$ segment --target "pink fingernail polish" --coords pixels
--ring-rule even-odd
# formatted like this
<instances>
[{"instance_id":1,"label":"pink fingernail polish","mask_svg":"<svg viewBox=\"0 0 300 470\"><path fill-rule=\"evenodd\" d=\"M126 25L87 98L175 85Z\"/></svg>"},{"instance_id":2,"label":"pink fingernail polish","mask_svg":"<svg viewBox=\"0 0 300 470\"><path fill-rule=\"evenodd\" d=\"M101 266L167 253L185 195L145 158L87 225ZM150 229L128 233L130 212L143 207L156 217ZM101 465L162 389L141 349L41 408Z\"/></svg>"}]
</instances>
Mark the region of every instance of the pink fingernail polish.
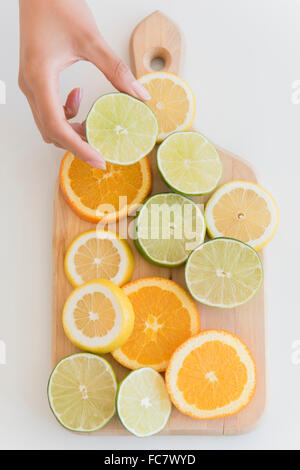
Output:
<instances>
[{"instance_id":1,"label":"pink fingernail polish","mask_svg":"<svg viewBox=\"0 0 300 470\"><path fill-rule=\"evenodd\" d=\"M151 98L151 96L148 91L144 88L142 84L137 81L135 81L134 83L133 81L132 87L134 91L138 96L139 97L146 101L150 100Z\"/></svg>"},{"instance_id":2,"label":"pink fingernail polish","mask_svg":"<svg viewBox=\"0 0 300 470\"><path fill-rule=\"evenodd\" d=\"M102 162L98 161L96 162L94 162L94 166L99 169L106 170L106 163L101 161Z\"/></svg>"},{"instance_id":3,"label":"pink fingernail polish","mask_svg":"<svg viewBox=\"0 0 300 470\"><path fill-rule=\"evenodd\" d=\"M76 94L75 101L76 99L76 105L78 108L80 104L82 99L83 93L83 89L81 88L76 89L78 90Z\"/></svg>"}]
</instances>

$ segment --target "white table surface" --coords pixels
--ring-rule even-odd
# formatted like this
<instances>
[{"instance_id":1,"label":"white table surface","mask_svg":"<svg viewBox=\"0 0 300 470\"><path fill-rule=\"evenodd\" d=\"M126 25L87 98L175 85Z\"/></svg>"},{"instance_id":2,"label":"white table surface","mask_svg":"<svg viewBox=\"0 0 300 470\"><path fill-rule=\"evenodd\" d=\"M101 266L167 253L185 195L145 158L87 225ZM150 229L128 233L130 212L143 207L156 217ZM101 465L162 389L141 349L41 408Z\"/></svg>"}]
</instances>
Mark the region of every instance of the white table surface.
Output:
<instances>
[{"instance_id":1,"label":"white table surface","mask_svg":"<svg viewBox=\"0 0 300 470\"><path fill-rule=\"evenodd\" d=\"M300 364L292 360L292 344L300 338L299 268L300 264L299 245L300 221L299 213L300 157L300 105L291 103L292 85L300 76L299 48L300 44L300 0L151 0L130 0L90 0L90 4L102 33L123 59L128 61L128 41L135 24L158 8L178 23L184 33L186 50L182 75L190 84L195 92L197 103L196 127L218 144L247 159L258 170L261 182L276 198L281 215L280 227L275 238L266 250L267 260L266 288L268 304L268 362L269 382L267 410L256 430L248 434L234 437L154 437L144 440L131 437L105 437L73 435L60 427L52 416L47 404L46 387L50 366L52 204L54 187L62 151L43 143L35 126L28 106L17 86L18 54L18 10L16 1L0 1L0 79L7 85L7 104L0 106L1 126L0 130L1 168L0 192L1 228L0 261L1 298L0 307L0 339L6 343L7 365L0 365L0 449L11 449L257 449L300 448ZM112 88L101 74L90 64L79 63L63 73L61 79L62 98L75 86L83 86L85 93L81 114L83 119L95 97Z\"/></svg>"}]
</instances>

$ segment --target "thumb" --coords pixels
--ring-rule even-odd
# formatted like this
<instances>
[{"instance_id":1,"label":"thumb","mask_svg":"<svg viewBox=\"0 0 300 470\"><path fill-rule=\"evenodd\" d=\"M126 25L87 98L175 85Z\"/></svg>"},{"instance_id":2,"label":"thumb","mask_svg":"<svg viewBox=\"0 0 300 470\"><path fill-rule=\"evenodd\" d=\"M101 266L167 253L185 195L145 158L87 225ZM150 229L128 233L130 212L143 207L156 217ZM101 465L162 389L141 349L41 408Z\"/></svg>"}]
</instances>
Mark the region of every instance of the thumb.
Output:
<instances>
[{"instance_id":1,"label":"thumb","mask_svg":"<svg viewBox=\"0 0 300 470\"><path fill-rule=\"evenodd\" d=\"M92 53L90 59L96 66L97 68L101 70L114 87L120 91L130 94L144 101L148 101L151 97L146 89L142 85L141 83L136 80L130 69L114 52L102 38L99 40L99 46Z\"/></svg>"}]
</instances>

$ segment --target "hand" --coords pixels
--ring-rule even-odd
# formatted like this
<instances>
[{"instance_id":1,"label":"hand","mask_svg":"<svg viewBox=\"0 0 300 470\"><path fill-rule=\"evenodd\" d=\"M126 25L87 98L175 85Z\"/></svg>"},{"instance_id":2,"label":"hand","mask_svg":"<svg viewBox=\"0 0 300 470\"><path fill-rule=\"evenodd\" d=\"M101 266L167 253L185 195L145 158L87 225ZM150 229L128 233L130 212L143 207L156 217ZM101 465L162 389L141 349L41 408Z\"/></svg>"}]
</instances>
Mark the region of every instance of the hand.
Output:
<instances>
[{"instance_id":1,"label":"hand","mask_svg":"<svg viewBox=\"0 0 300 470\"><path fill-rule=\"evenodd\" d=\"M134 77L130 70L116 55L102 37L97 27L92 14L84 0L19 0L20 8L20 56L19 85L30 105L36 123L45 142L54 144L71 152L94 167L105 169L105 162L102 156L85 141L85 132L84 125L79 123L69 123L68 120L75 117L78 112L82 95L82 89L78 88L71 91L64 106L60 102L58 91L58 81L60 71L79 60L91 61L108 79L118 90L125 92L143 100L150 99L149 94Z\"/></svg>"}]
</instances>

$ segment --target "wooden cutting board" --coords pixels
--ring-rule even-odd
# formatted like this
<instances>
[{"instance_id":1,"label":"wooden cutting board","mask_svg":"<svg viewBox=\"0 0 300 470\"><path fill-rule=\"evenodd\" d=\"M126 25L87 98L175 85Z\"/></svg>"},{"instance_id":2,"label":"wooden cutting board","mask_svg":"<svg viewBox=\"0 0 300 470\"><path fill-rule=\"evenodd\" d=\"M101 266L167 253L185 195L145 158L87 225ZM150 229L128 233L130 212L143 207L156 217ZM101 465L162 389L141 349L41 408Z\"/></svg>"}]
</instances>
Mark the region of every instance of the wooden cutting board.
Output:
<instances>
[{"instance_id":1,"label":"wooden cutting board","mask_svg":"<svg viewBox=\"0 0 300 470\"><path fill-rule=\"evenodd\" d=\"M227 435L243 433L253 428L262 414L265 406L265 335L264 288L247 304L241 307L229 310L217 309L198 304L202 329L223 329L236 334L246 343L252 352L257 365L258 381L256 394L248 407L235 416L220 419L203 421L192 419L182 414L173 407L169 423L162 433L166 435ZM53 258L53 323L52 360L53 366L62 358L77 351L65 336L62 325L62 312L65 301L72 289L64 273L63 263L66 250L74 238L82 232L95 228L94 224L81 220L69 207L64 200L58 182L55 193L54 212ZM151 65L152 59L158 57L164 61L163 70L178 74L182 47L180 32L174 23L157 11L141 22L135 29L131 38L130 49L133 69L137 77L152 71ZM224 170L221 184L236 179L258 182L255 173L246 162L226 151L219 148ZM184 287L184 268L168 269L154 266L146 262L135 249L133 242L129 240L135 256L135 264L134 279L150 276L160 276L173 279ZM153 175L153 183L152 194L169 191L158 174L156 163L156 148L149 157ZM104 435L119 435L128 434L115 416L107 426L96 433ZM109 355L105 355L113 367L120 381L129 371L120 365ZM205 202L206 198L195 198L199 202Z\"/></svg>"}]
</instances>

